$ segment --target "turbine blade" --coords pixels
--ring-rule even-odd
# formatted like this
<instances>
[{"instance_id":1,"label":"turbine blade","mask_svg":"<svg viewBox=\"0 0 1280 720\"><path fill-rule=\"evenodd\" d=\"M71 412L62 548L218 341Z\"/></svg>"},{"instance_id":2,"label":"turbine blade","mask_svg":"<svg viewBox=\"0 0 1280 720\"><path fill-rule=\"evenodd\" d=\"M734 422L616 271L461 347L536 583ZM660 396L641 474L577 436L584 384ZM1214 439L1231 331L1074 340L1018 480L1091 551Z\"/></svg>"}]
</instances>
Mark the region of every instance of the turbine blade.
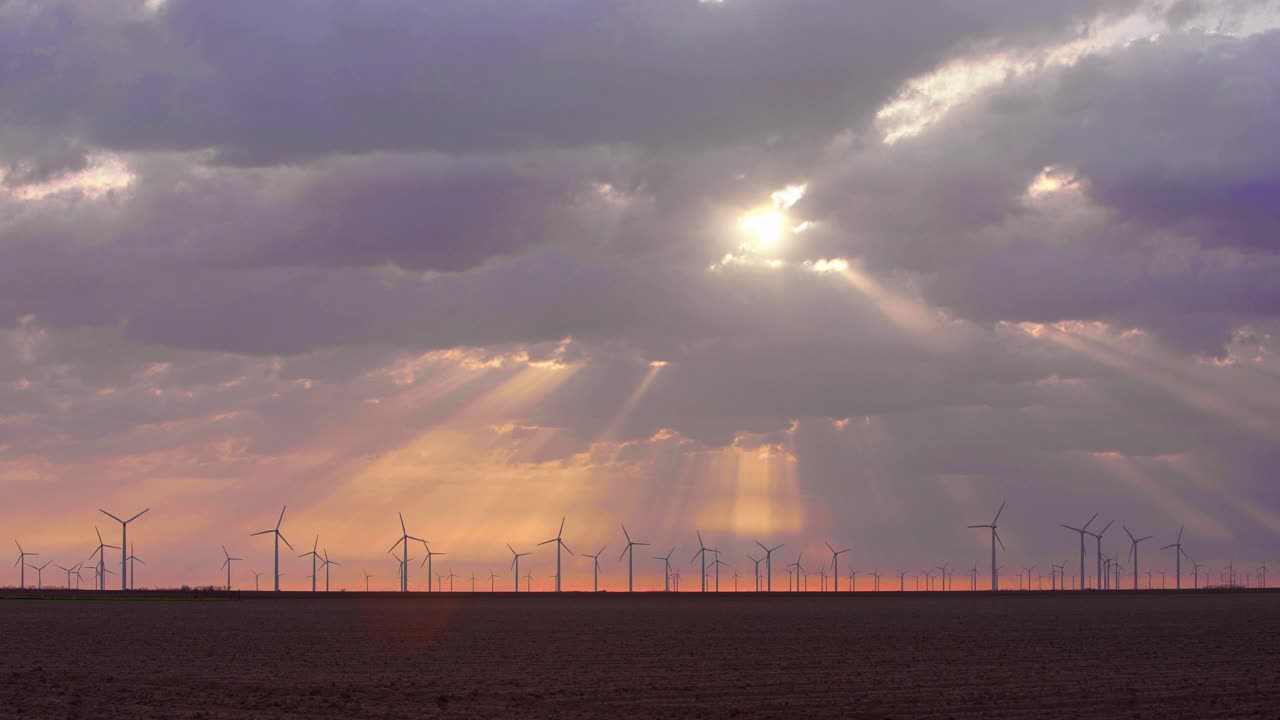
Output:
<instances>
[{"instance_id":1,"label":"turbine blade","mask_svg":"<svg viewBox=\"0 0 1280 720\"><path fill-rule=\"evenodd\" d=\"M147 508L140 512L135 515L125 522L126 524L135 520L143 515L148 512L150 508Z\"/></svg>"},{"instance_id":2,"label":"turbine blade","mask_svg":"<svg viewBox=\"0 0 1280 720\"><path fill-rule=\"evenodd\" d=\"M399 519L402 526L402 535L407 535L407 529L404 522L402 513L398 513Z\"/></svg>"},{"instance_id":3,"label":"turbine blade","mask_svg":"<svg viewBox=\"0 0 1280 720\"><path fill-rule=\"evenodd\" d=\"M282 523L283 517L288 506L282 506L282 510L278 519L278 521L275 529L279 530L279 528Z\"/></svg>"},{"instance_id":4,"label":"turbine blade","mask_svg":"<svg viewBox=\"0 0 1280 720\"><path fill-rule=\"evenodd\" d=\"M1082 530L1088 527L1092 523L1094 519L1096 519L1099 513L1094 512L1094 514L1089 520L1082 528Z\"/></svg>"},{"instance_id":5,"label":"turbine blade","mask_svg":"<svg viewBox=\"0 0 1280 720\"><path fill-rule=\"evenodd\" d=\"M294 550L293 546L289 542L282 533L281 534L277 529L276 532L279 536L282 541L288 546L290 550Z\"/></svg>"},{"instance_id":6,"label":"turbine blade","mask_svg":"<svg viewBox=\"0 0 1280 720\"><path fill-rule=\"evenodd\" d=\"M566 518L562 515L562 522L559 529L557 534L557 538L559 538L562 534L565 523Z\"/></svg>"},{"instance_id":7,"label":"turbine blade","mask_svg":"<svg viewBox=\"0 0 1280 720\"><path fill-rule=\"evenodd\" d=\"M1000 516L1007 502L1008 501L1003 501L997 512L992 524L994 525L997 523Z\"/></svg>"},{"instance_id":8,"label":"turbine blade","mask_svg":"<svg viewBox=\"0 0 1280 720\"><path fill-rule=\"evenodd\" d=\"M100 512L110 517L118 522L125 523L120 518L104 510L99 509Z\"/></svg>"},{"instance_id":9,"label":"turbine blade","mask_svg":"<svg viewBox=\"0 0 1280 720\"><path fill-rule=\"evenodd\" d=\"M1001 549L1005 549L1002 540L998 534L998 533L993 527L993 535L999 544Z\"/></svg>"}]
</instances>

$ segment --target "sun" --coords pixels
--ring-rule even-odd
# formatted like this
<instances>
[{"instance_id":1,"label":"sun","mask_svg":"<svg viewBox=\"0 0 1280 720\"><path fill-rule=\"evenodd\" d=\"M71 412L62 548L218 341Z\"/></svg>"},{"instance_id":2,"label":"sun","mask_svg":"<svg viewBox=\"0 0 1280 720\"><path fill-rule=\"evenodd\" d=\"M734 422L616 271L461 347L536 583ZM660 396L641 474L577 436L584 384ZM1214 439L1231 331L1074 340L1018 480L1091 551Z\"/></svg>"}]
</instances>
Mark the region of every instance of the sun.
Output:
<instances>
[{"instance_id":1,"label":"sun","mask_svg":"<svg viewBox=\"0 0 1280 720\"><path fill-rule=\"evenodd\" d=\"M744 214L739 221L740 227L746 232L752 236L754 248L758 250L770 250L776 247L781 240L785 229L786 219L781 211L774 209L763 209Z\"/></svg>"}]
</instances>

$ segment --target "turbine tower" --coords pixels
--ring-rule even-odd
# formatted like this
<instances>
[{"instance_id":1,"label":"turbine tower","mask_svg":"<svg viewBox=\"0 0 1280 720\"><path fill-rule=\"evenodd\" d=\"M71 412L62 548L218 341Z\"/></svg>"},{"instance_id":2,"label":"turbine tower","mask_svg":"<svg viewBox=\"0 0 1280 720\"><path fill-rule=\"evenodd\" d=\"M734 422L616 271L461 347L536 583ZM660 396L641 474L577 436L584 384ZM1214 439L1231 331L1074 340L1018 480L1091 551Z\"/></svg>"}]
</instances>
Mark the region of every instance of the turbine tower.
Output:
<instances>
[{"instance_id":1,"label":"turbine tower","mask_svg":"<svg viewBox=\"0 0 1280 720\"><path fill-rule=\"evenodd\" d=\"M690 563L701 558L701 577L700 588L701 592L707 592L707 581L706 583L707 572L706 553L712 550L706 547L700 535L700 530L696 530L699 544L699 550L692 556Z\"/></svg>"},{"instance_id":2,"label":"turbine tower","mask_svg":"<svg viewBox=\"0 0 1280 720\"><path fill-rule=\"evenodd\" d=\"M552 543L556 543L556 567L555 592L561 592L562 583L561 576L561 549L569 552L572 557L574 554L562 540L562 535L565 522L565 517L562 516L562 522L557 534L554 538L548 540L538 544L539 546Z\"/></svg>"},{"instance_id":3,"label":"turbine tower","mask_svg":"<svg viewBox=\"0 0 1280 720\"><path fill-rule=\"evenodd\" d=\"M1001 504L991 524L969 526L970 529L983 528L989 528L991 531L992 542L991 543L991 564L992 568L991 577L991 588L994 592L998 590L998 573L999 569L996 564L996 545L998 541L1002 550L1004 547L1002 541L999 537L997 530L998 519L1003 510L1007 501Z\"/></svg>"},{"instance_id":4,"label":"turbine tower","mask_svg":"<svg viewBox=\"0 0 1280 720\"><path fill-rule=\"evenodd\" d=\"M326 593L330 592L330 566L337 565L341 565L341 563L330 559L327 554L327 549L323 549L321 552L322 556L322 566L326 573L325 588Z\"/></svg>"},{"instance_id":5,"label":"turbine tower","mask_svg":"<svg viewBox=\"0 0 1280 720\"><path fill-rule=\"evenodd\" d=\"M1133 578L1133 589L1137 590L1139 586L1139 575L1138 546L1140 542L1151 539L1152 536L1146 536L1136 539L1130 530L1122 524L1122 526L1131 541L1131 548L1129 558L1132 562Z\"/></svg>"},{"instance_id":6,"label":"turbine tower","mask_svg":"<svg viewBox=\"0 0 1280 720\"><path fill-rule=\"evenodd\" d=\"M147 564L143 560L139 558L134 554L132 544L130 544L130 550L128 558L128 569L129 573L128 578L128 589L132 591L135 587L134 578L135 580L135 569L134 564L137 563Z\"/></svg>"},{"instance_id":7,"label":"turbine tower","mask_svg":"<svg viewBox=\"0 0 1280 720\"><path fill-rule=\"evenodd\" d=\"M232 562L242 560L242 558L230 556L224 544L222 548L225 558L223 565L226 570L226 587L229 592L231 589Z\"/></svg>"},{"instance_id":8,"label":"turbine tower","mask_svg":"<svg viewBox=\"0 0 1280 720\"><path fill-rule=\"evenodd\" d=\"M674 552L675 548L673 547L666 556L654 556L654 560L662 561L664 565L664 592L671 592L671 569L670 560L671 556Z\"/></svg>"},{"instance_id":9,"label":"turbine tower","mask_svg":"<svg viewBox=\"0 0 1280 720\"><path fill-rule=\"evenodd\" d=\"M755 592L760 592L760 572L759 568L760 564L763 560L763 558L758 559L748 553L747 557L754 562L754 576L755 584L754 582Z\"/></svg>"},{"instance_id":10,"label":"turbine tower","mask_svg":"<svg viewBox=\"0 0 1280 720\"><path fill-rule=\"evenodd\" d=\"M269 534L274 534L274 551L273 555L274 567L273 576L274 582L273 586L275 593L280 591L279 552L279 544L282 539L291 551L294 549L281 532L280 529L285 511L288 506L282 506L282 510L275 527L271 529L253 533L249 536L255 536Z\"/></svg>"},{"instance_id":11,"label":"turbine tower","mask_svg":"<svg viewBox=\"0 0 1280 720\"><path fill-rule=\"evenodd\" d=\"M531 554L529 553L517 553L508 543L507 546L513 555L513 561L511 567L514 571L514 575L515 585L514 583L515 592L519 593L519 581L520 577L519 572L519 558Z\"/></svg>"},{"instance_id":12,"label":"turbine tower","mask_svg":"<svg viewBox=\"0 0 1280 720\"><path fill-rule=\"evenodd\" d=\"M27 564L24 557L31 556L38 556L38 553L32 553L24 551L20 544L15 539L15 543L19 550L19 555L14 565L20 567L20 589L25 589L25 568Z\"/></svg>"},{"instance_id":13,"label":"turbine tower","mask_svg":"<svg viewBox=\"0 0 1280 720\"><path fill-rule=\"evenodd\" d=\"M400 577L401 592L408 592L407 570L409 558L407 552L409 540L421 542L425 545L426 541L420 538L408 535L402 513L398 513L399 518L402 529L402 536L393 544L388 552L393 552L398 546L402 546L402 556L400 559L401 568ZM430 577L428 584L430 587Z\"/></svg>"},{"instance_id":14,"label":"turbine tower","mask_svg":"<svg viewBox=\"0 0 1280 720\"><path fill-rule=\"evenodd\" d=\"M602 546L597 552L598 553L592 555L590 554L584 556L593 559L593 592L598 592L598 575L600 568L599 558L606 546Z\"/></svg>"},{"instance_id":15,"label":"turbine tower","mask_svg":"<svg viewBox=\"0 0 1280 720\"><path fill-rule=\"evenodd\" d=\"M127 525L132 522L150 510L147 508L128 519L124 520L104 510L98 509L104 514L120 523L122 527L121 564L121 590L128 590L127 581L128 577L127 572L127 554L125 549L129 547L127 540Z\"/></svg>"},{"instance_id":16,"label":"turbine tower","mask_svg":"<svg viewBox=\"0 0 1280 720\"><path fill-rule=\"evenodd\" d=\"M1099 589L1103 589L1103 585L1106 575L1103 569L1103 555L1101 549L1101 542L1104 534L1115 521L1111 521L1098 533L1089 532L1088 534L1096 538L1096 554L1097 572L1096 581Z\"/></svg>"},{"instance_id":17,"label":"turbine tower","mask_svg":"<svg viewBox=\"0 0 1280 720\"><path fill-rule=\"evenodd\" d=\"M1175 548L1176 571L1175 582L1176 589L1181 590L1181 558L1186 554L1182 547L1181 540L1185 526L1180 526L1179 534L1175 543L1165 546L1160 549L1166 549Z\"/></svg>"},{"instance_id":18,"label":"turbine tower","mask_svg":"<svg viewBox=\"0 0 1280 720\"><path fill-rule=\"evenodd\" d=\"M1077 528L1063 524L1059 526L1078 533L1080 542L1080 582L1079 589L1084 590L1085 566L1085 550L1084 535L1088 532L1088 528L1099 513L1095 513L1082 527Z\"/></svg>"},{"instance_id":19,"label":"turbine tower","mask_svg":"<svg viewBox=\"0 0 1280 720\"><path fill-rule=\"evenodd\" d=\"M761 547L765 554L764 560L766 565L766 592L771 592L771 582L772 578L771 563L771 553L784 547L782 543L773 548L769 548L756 540L757 545Z\"/></svg>"},{"instance_id":20,"label":"turbine tower","mask_svg":"<svg viewBox=\"0 0 1280 720\"><path fill-rule=\"evenodd\" d=\"M96 554L98 557L98 563L95 568L97 587L99 591L106 591L105 578L107 572L105 564L105 549L120 549L115 546L111 546L105 543L98 528L95 525L95 532L99 539L99 544L95 551L89 557L90 561Z\"/></svg>"},{"instance_id":21,"label":"turbine tower","mask_svg":"<svg viewBox=\"0 0 1280 720\"><path fill-rule=\"evenodd\" d=\"M308 557L312 557L312 575L311 573L312 586L311 591L314 593L317 589L317 561L320 557L318 551L318 534L313 544L313 550L298 556L299 558Z\"/></svg>"},{"instance_id":22,"label":"turbine tower","mask_svg":"<svg viewBox=\"0 0 1280 720\"><path fill-rule=\"evenodd\" d=\"M620 562L623 556L628 556L628 592L634 592L634 587L633 583L634 577L633 573L634 565L634 553L633 548L637 546L648 546L650 543L632 541L626 530L625 525L621 525L626 541L626 546L619 558Z\"/></svg>"},{"instance_id":23,"label":"turbine tower","mask_svg":"<svg viewBox=\"0 0 1280 720\"><path fill-rule=\"evenodd\" d=\"M850 549L846 549L837 551L830 543L824 543L832 553L832 570L834 591L838 593L838 581L839 577L838 566L838 559L840 555L849 551Z\"/></svg>"},{"instance_id":24,"label":"turbine tower","mask_svg":"<svg viewBox=\"0 0 1280 720\"><path fill-rule=\"evenodd\" d=\"M432 592L431 585L431 578L433 575L433 558L438 555L443 556L448 553L436 552L431 549L426 541L422 541L427 554L420 566L426 565L428 572L428 592ZM442 591L442 587L437 581L437 590Z\"/></svg>"}]
</instances>

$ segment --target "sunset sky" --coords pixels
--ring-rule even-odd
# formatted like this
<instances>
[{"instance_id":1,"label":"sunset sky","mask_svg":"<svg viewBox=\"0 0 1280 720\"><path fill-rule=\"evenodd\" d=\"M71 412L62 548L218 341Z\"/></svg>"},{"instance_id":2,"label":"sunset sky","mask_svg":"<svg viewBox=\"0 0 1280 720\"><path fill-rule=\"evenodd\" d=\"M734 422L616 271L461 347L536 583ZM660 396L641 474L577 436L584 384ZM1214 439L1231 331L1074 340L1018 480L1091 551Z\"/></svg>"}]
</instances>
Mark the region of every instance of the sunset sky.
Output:
<instances>
[{"instance_id":1,"label":"sunset sky","mask_svg":"<svg viewBox=\"0 0 1280 720\"><path fill-rule=\"evenodd\" d=\"M238 557L236 585L271 567L269 529L286 503L284 587L303 588L314 535L336 561L334 586L395 588L397 512L441 553L436 569L510 586L508 542L545 590L556 562L548 539L567 515L565 588L590 587L590 554L603 545L602 584L624 587L621 523L650 546L637 555L637 587L661 587L660 555L675 547L684 590L697 587L695 529L746 577L755 538L819 559L827 542L852 549L842 567L918 571L948 562L987 573L989 534L965 526L988 522L1003 499L1004 570L1076 559L1077 537L1056 525L1116 519L1105 548L1128 553L1120 523L1156 540L1143 546L1143 569L1174 568L1167 544L1185 524L1187 552L1212 568L1280 560L1280 3L1267 0L524 0L0 0L0 540L68 565L120 530L99 512L152 511L134 524L139 585L220 584L223 543Z\"/></svg>"}]
</instances>

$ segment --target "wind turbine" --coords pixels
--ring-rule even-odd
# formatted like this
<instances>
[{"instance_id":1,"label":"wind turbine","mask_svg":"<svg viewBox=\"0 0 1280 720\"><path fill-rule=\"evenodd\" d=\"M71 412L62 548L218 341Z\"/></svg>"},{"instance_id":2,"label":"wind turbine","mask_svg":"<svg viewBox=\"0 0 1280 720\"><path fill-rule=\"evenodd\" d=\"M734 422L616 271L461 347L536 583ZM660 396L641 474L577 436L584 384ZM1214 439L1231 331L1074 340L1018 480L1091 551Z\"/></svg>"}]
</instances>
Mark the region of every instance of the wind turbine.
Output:
<instances>
[{"instance_id":1,"label":"wind turbine","mask_svg":"<svg viewBox=\"0 0 1280 720\"><path fill-rule=\"evenodd\" d=\"M489 573L491 585L491 593L495 591L495 583L497 575L490 569Z\"/></svg>"},{"instance_id":2,"label":"wind turbine","mask_svg":"<svg viewBox=\"0 0 1280 720\"><path fill-rule=\"evenodd\" d=\"M1088 528L1099 513L1095 513L1082 527L1077 528L1063 524L1059 524L1062 527L1078 533L1080 542L1080 583L1079 588L1084 590L1084 584L1085 572L1084 568L1085 558L1085 550L1084 535L1088 532Z\"/></svg>"},{"instance_id":3,"label":"wind turbine","mask_svg":"<svg viewBox=\"0 0 1280 720\"><path fill-rule=\"evenodd\" d=\"M291 551L294 549L281 532L280 529L285 511L288 506L282 506L282 511L274 528L250 534L251 537L260 535L271 534L274 536L274 552L273 557L274 565L273 576L275 593L280 591L279 552L279 544L282 539Z\"/></svg>"},{"instance_id":4,"label":"wind turbine","mask_svg":"<svg viewBox=\"0 0 1280 720\"><path fill-rule=\"evenodd\" d=\"M935 569L939 569L942 577L942 590L945 591L947 590L947 579L948 569L950 565L950 562L946 562L943 566L940 566Z\"/></svg>"},{"instance_id":5,"label":"wind turbine","mask_svg":"<svg viewBox=\"0 0 1280 720\"><path fill-rule=\"evenodd\" d=\"M362 571L366 584L366 592L369 592L369 581L372 576L367 571L363 570Z\"/></svg>"},{"instance_id":6,"label":"wind turbine","mask_svg":"<svg viewBox=\"0 0 1280 720\"><path fill-rule=\"evenodd\" d=\"M633 578L634 556L633 546L648 546L650 543L632 541L626 530L625 525L621 525L626 541L626 546L619 558L619 562L625 554L628 558L628 593L633 592Z\"/></svg>"},{"instance_id":7,"label":"wind turbine","mask_svg":"<svg viewBox=\"0 0 1280 720\"><path fill-rule=\"evenodd\" d=\"M508 543L507 546L513 555L513 561L511 566L514 570L515 588L515 593L519 592L518 586L520 577L519 574L519 558L531 554L529 553L517 553Z\"/></svg>"},{"instance_id":8,"label":"wind turbine","mask_svg":"<svg viewBox=\"0 0 1280 720\"><path fill-rule=\"evenodd\" d=\"M586 558L591 558L593 562L593 592L598 592L598 575L600 568L599 558L606 546L602 546L595 555L585 555Z\"/></svg>"},{"instance_id":9,"label":"wind turbine","mask_svg":"<svg viewBox=\"0 0 1280 720\"><path fill-rule=\"evenodd\" d=\"M323 561L322 566L326 574L325 589L326 593L330 592L330 566L337 565L341 565L341 563L330 559L327 554L327 548L322 551L322 557Z\"/></svg>"},{"instance_id":10,"label":"wind turbine","mask_svg":"<svg viewBox=\"0 0 1280 720\"><path fill-rule=\"evenodd\" d=\"M1111 521L1098 533L1089 532L1088 534L1096 538L1096 549L1097 577L1098 589L1102 589L1105 576L1103 569L1102 562L1101 542L1104 534L1115 521Z\"/></svg>"},{"instance_id":11,"label":"wind turbine","mask_svg":"<svg viewBox=\"0 0 1280 720\"><path fill-rule=\"evenodd\" d=\"M998 519L1003 510L1007 501L1002 503L990 525L979 525L969 526L970 529L983 528L990 528L992 540L991 547L992 564L991 587L993 591L998 590L998 569L996 563L996 544L999 543L1001 548L1004 549L1002 541L999 537L997 530Z\"/></svg>"},{"instance_id":12,"label":"wind turbine","mask_svg":"<svg viewBox=\"0 0 1280 720\"><path fill-rule=\"evenodd\" d=\"M538 544L539 546L552 543L556 543L556 558L557 562L556 567L555 588L555 592L561 592L561 548L569 552L572 557L574 554L562 540L562 535L565 522L565 517L562 516L562 522L557 534L554 538Z\"/></svg>"},{"instance_id":13,"label":"wind turbine","mask_svg":"<svg viewBox=\"0 0 1280 720\"><path fill-rule=\"evenodd\" d=\"M264 573L261 571L251 570L251 571L255 578L255 592L260 591L260 587L259 583L260 575Z\"/></svg>"},{"instance_id":14,"label":"wind turbine","mask_svg":"<svg viewBox=\"0 0 1280 720\"><path fill-rule=\"evenodd\" d=\"M829 542L824 542L832 554L832 572L834 583L834 591L838 593L838 580L839 576L838 569L838 561L839 555L847 552L851 549L849 548L837 551Z\"/></svg>"},{"instance_id":15,"label":"wind turbine","mask_svg":"<svg viewBox=\"0 0 1280 720\"><path fill-rule=\"evenodd\" d=\"M24 551L20 544L15 539L15 543L20 551L14 566L20 567L20 589L25 589L25 568L27 564L24 557L31 556L38 556L38 553L32 553Z\"/></svg>"},{"instance_id":16,"label":"wind turbine","mask_svg":"<svg viewBox=\"0 0 1280 720\"><path fill-rule=\"evenodd\" d=\"M680 570L676 569L673 573L674 585L674 592L679 592Z\"/></svg>"},{"instance_id":17,"label":"wind turbine","mask_svg":"<svg viewBox=\"0 0 1280 720\"><path fill-rule=\"evenodd\" d=\"M765 551L766 577L766 592L771 592L771 582L772 578L771 563L771 553L784 547L782 543L773 548L768 548L757 540L755 542Z\"/></svg>"},{"instance_id":18,"label":"wind turbine","mask_svg":"<svg viewBox=\"0 0 1280 720\"><path fill-rule=\"evenodd\" d=\"M134 578L135 580L135 562L145 564L147 563L136 556L133 551L133 546L131 542L129 555L127 559L128 561L128 589L132 591L135 587Z\"/></svg>"},{"instance_id":19,"label":"wind turbine","mask_svg":"<svg viewBox=\"0 0 1280 720\"><path fill-rule=\"evenodd\" d=\"M1180 526L1179 534L1175 543L1165 546L1160 549L1166 549L1175 548L1176 572L1175 583L1176 581L1176 589L1181 590L1181 558L1186 554L1182 547L1181 538L1184 530L1184 526Z\"/></svg>"},{"instance_id":20,"label":"wind turbine","mask_svg":"<svg viewBox=\"0 0 1280 720\"><path fill-rule=\"evenodd\" d=\"M526 581L526 593L531 592L531 584L533 577L531 571L527 572L525 577Z\"/></svg>"},{"instance_id":21,"label":"wind turbine","mask_svg":"<svg viewBox=\"0 0 1280 720\"><path fill-rule=\"evenodd\" d=\"M1023 567L1026 573L1027 581L1027 590L1029 591L1033 590L1031 585L1032 573L1036 566L1034 565L1027 567Z\"/></svg>"},{"instance_id":22,"label":"wind turbine","mask_svg":"<svg viewBox=\"0 0 1280 720\"><path fill-rule=\"evenodd\" d=\"M699 549L691 558L690 563L701 558L700 588L701 592L707 592L707 585L706 581L707 571L706 555L711 549L706 547L700 535L700 530L696 530L699 544Z\"/></svg>"},{"instance_id":23,"label":"wind turbine","mask_svg":"<svg viewBox=\"0 0 1280 720\"><path fill-rule=\"evenodd\" d=\"M37 582L36 589L39 590L42 586L42 571L53 561L47 561L42 565L27 564L27 565L37 571Z\"/></svg>"},{"instance_id":24,"label":"wind turbine","mask_svg":"<svg viewBox=\"0 0 1280 720\"><path fill-rule=\"evenodd\" d=\"M60 570L64 571L66 575L67 590L71 590L71 575L74 573L77 577L77 584L78 586L82 564L78 563L71 568L67 568L60 565L54 565Z\"/></svg>"},{"instance_id":25,"label":"wind turbine","mask_svg":"<svg viewBox=\"0 0 1280 720\"><path fill-rule=\"evenodd\" d=\"M732 576L734 583L734 592L737 593L738 591L738 586L739 574L736 568L734 568L734 572Z\"/></svg>"},{"instance_id":26,"label":"wind turbine","mask_svg":"<svg viewBox=\"0 0 1280 720\"><path fill-rule=\"evenodd\" d=\"M1065 562L1058 564L1052 564L1053 574L1053 579L1051 585L1053 590L1061 590L1065 589Z\"/></svg>"},{"instance_id":27,"label":"wind turbine","mask_svg":"<svg viewBox=\"0 0 1280 720\"><path fill-rule=\"evenodd\" d=\"M747 557L754 562L754 576L755 584L754 582L755 592L760 592L760 573L759 566L763 559L764 558L756 558L748 553Z\"/></svg>"},{"instance_id":28,"label":"wind turbine","mask_svg":"<svg viewBox=\"0 0 1280 720\"><path fill-rule=\"evenodd\" d=\"M100 508L99 511L120 523L122 527L121 564L121 590L127 590L127 557L125 548L129 547L127 541L127 525L149 511L148 507L127 520L124 520Z\"/></svg>"},{"instance_id":29,"label":"wind turbine","mask_svg":"<svg viewBox=\"0 0 1280 720\"><path fill-rule=\"evenodd\" d=\"M719 591L719 575L721 566L728 566L728 564L720 560L718 556L718 550L713 550L714 558L712 565L715 574L714 587L714 591L718 593Z\"/></svg>"},{"instance_id":30,"label":"wind turbine","mask_svg":"<svg viewBox=\"0 0 1280 720\"><path fill-rule=\"evenodd\" d=\"M312 575L311 573L312 586L311 591L314 593L317 589L317 561L320 557L318 551L318 534L313 544L313 550L298 556L299 558L311 556L312 560Z\"/></svg>"},{"instance_id":31,"label":"wind turbine","mask_svg":"<svg viewBox=\"0 0 1280 720\"><path fill-rule=\"evenodd\" d=\"M1137 539L1125 525L1121 524L1131 541L1131 548L1129 557L1133 565L1133 590L1139 589L1139 573L1138 546L1140 542L1151 539L1152 536L1145 536Z\"/></svg>"},{"instance_id":32,"label":"wind turbine","mask_svg":"<svg viewBox=\"0 0 1280 720\"><path fill-rule=\"evenodd\" d=\"M905 571L899 570L898 573L900 577L900 587L899 592L905 592L905 577L909 574L909 571Z\"/></svg>"},{"instance_id":33,"label":"wind turbine","mask_svg":"<svg viewBox=\"0 0 1280 720\"><path fill-rule=\"evenodd\" d=\"M408 592L407 568L407 564L409 560L407 552L409 540L421 542L426 546L426 541L420 538L408 535L402 513L398 513L401 526L402 526L402 536L393 544L388 552L394 551L397 546L402 546L401 569L400 576L401 592ZM428 578L428 586L430 586L430 575Z\"/></svg>"},{"instance_id":34,"label":"wind turbine","mask_svg":"<svg viewBox=\"0 0 1280 720\"><path fill-rule=\"evenodd\" d=\"M664 592L671 592L671 571L670 558L676 548L673 547L666 556L654 556L653 559L662 561L664 565Z\"/></svg>"},{"instance_id":35,"label":"wind turbine","mask_svg":"<svg viewBox=\"0 0 1280 720\"><path fill-rule=\"evenodd\" d=\"M470 578L471 588L471 593L474 594L475 592L475 586L476 578L473 571Z\"/></svg>"},{"instance_id":36,"label":"wind turbine","mask_svg":"<svg viewBox=\"0 0 1280 720\"><path fill-rule=\"evenodd\" d=\"M433 557L437 555L443 556L448 554L446 553L432 551L426 541L422 541L427 554L420 566L425 565L428 570L428 592L431 592L431 582L430 578L433 576ZM437 590L442 591L442 587L437 582Z\"/></svg>"},{"instance_id":37,"label":"wind turbine","mask_svg":"<svg viewBox=\"0 0 1280 720\"><path fill-rule=\"evenodd\" d=\"M95 532L99 539L99 544L96 550L89 557L91 560L96 554L98 557L98 563L95 569L98 590L102 591L106 590L105 581L106 570L104 549L120 549L115 546L111 546L105 543L98 528L95 525Z\"/></svg>"},{"instance_id":38,"label":"wind turbine","mask_svg":"<svg viewBox=\"0 0 1280 720\"><path fill-rule=\"evenodd\" d=\"M453 574L451 568L449 568L449 573L445 576L450 580L449 593L454 591L453 585L453 581L456 576L457 575ZM443 590L442 586L440 590Z\"/></svg>"},{"instance_id":39,"label":"wind turbine","mask_svg":"<svg viewBox=\"0 0 1280 720\"><path fill-rule=\"evenodd\" d=\"M226 570L226 587L229 592L231 589L232 562L242 560L242 558L230 556L224 544L222 547L225 558L223 565Z\"/></svg>"},{"instance_id":40,"label":"wind turbine","mask_svg":"<svg viewBox=\"0 0 1280 720\"><path fill-rule=\"evenodd\" d=\"M794 568L795 589L796 593L801 591L800 582L801 584L801 578L805 570L802 564L803 552L802 550L797 557L797 561L787 566L789 568Z\"/></svg>"}]
</instances>

